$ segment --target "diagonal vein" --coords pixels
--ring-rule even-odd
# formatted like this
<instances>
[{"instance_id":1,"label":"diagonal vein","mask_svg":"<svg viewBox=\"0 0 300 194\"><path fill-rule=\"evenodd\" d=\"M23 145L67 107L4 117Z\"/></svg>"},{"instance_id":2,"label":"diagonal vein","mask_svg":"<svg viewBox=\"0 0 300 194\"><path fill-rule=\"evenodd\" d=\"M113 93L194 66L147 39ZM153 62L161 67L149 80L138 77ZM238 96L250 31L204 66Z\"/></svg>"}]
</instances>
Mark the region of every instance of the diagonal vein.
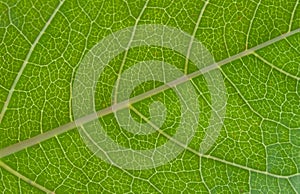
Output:
<instances>
[{"instance_id":1,"label":"diagonal vein","mask_svg":"<svg viewBox=\"0 0 300 194\"><path fill-rule=\"evenodd\" d=\"M13 169L9 166L3 162L1 160L0 163L0 167L1 167L10 173L15 176L36 188L40 189L40 190L45 192L46 193L50 194L54 194L54 192L49 190L43 186L42 186L26 177Z\"/></svg>"},{"instance_id":2,"label":"diagonal vein","mask_svg":"<svg viewBox=\"0 0 300 194\"><path fill-rule=\"evenodd\" d=\"M228 165L240 168L248 171L266 175L271 176L277 178L282 178L286 179L296 175L292 175L284 176L275 174L264 171L259 170L249 167L245 166L235 163L225 160L215 157L210 155L202 154L196 150L188 146L184 145L185 144L173 138L158 127L148 119L140 112L135 108L132 106L130 106L131 111L132 110L145 121L151 125L156 131L165 137L169 140L189 151L194 154L200 157L201 157L214 160L219 162L224 163Z\"/></svg>"},{"instance_id":3,"label":"diagonal vein","mask_svg":"<svg viewBox=\"0 0 300 194\"><path fill-rule=\"evenodd\" d=\"M0 124L2 120L9 104L13 93L18 82L23 72L26 67L33 52L36 46L46 30L64 2L66 0L62 0L58 5L46 23L43 28L38 35L30 48L22 65L11 87L8 94L2 109L0 115Z\"/></svg>"},{"instance_id":4,"label":"diagonal vein","mask_svg":"<svg viewBox=\"0 0 300 194\"><path fill-rule=\"evenodd\" d=\"M138 17L137 18L133 28L133 30L129 41L123 58L118 74L118 77L116 81L115 87L115 91L117 91L119 86L121 72L123 71L123 66L124 68L125 63L128 53L130 47L132 43L134 36L135 36L136 28L145 10L147 6L149 1L147 0L144 5ZM114 103L113 101L114 105L117 101L117 96L114 96Z\"/></svg>"},{"instance_id":5,"label":"diagonal vein","mask_svg":"<svg viewBox=\"0 0 300 194\"><path fill-rule=\"evenodd\" d=\"M191 39L189 43L189 44L186 56L185 66L184 70L184 74L187 74L188 66L189 59L191 50L196 34L197 31L203 15L206 8L209 2L209 0L206 0L200 12L195 26L192 34Z\"/></svg>"},{"instance_id":6,"label":"diagonal vein","mask_svg":"<svg viewBox=\"0 0 300 194\"><path fill-rule=\"evenodd\" d=\"M287 31L291 31L293 22L294 20L295 15L297 8L299 4L299 0L297 0L295 4L294 8L292 12L290 21L289 26L289 30Z\"/></svg>"},{"instance_id":7,"label":"diagonal vein","mask_svg":"<svg viewBox=\"0 0 300 194\"><path fill-rule=\"evenodd\" d=\"M288 72L283 70L284 69L281 69L270 62L257 53L255 52L253 52L254 56L255 56L266 64L270 66L271 68L275 69L281 73L287 76L297 80L298 82L300 79L300 77L295 76Z\"/></svg>"},{"instance_id":8,"label":"diagonal vein","mask_svg":"<svg viewBox=\"0 0 300 194\"><path fill-rule=\"evenodd\" d=\"M256 18L257 11L261 3L261 0L259 0L259 1L256 6L252 19L251 19L249 27L247 32L246 39L246 49L248 49L249 38L250 36L250 32L252 28L252 26L254 22L255 16Z\"/></svg>"},{"instance_id":9,"label":"diagonal vein","mask_svg":"<svg viewBox=\"0 0 300 194\"><path fill-rule=\"evenodd\" d=\"M99 146L98 145L90 135L90 134L85 131L87 130L85 130L83 125L81 126L80 126L83 133L85 133L87 139L88 138L98 149L97 153L99 151L101 151L109 161L112 164L117 168L124 172L128 175L135 179L138 179L142 181L146 182L157 191L157 192L162 193L155 185L155 184L152 183L141 177L136 177L131 174L128 170L121 168L116 165L115 164L102 148Z\"/></svg>"},{"instance_id":10,"label":"diagonal vein","mask_svg":"<svg viewBox=\"0 0 300 194\"><path fill-rule=\"evenodd\" d=\"M51 130L41 134L6 147L0 150L0 158L4 157L27 148L37 144L41 142L66 132L77 127L77 125L81 125L89 122L98 118L109 114L122 109L129 107L129 103L133 104L134 103L164 91L170 88L174 87L187 81L198 76L220 67L235 60L253 53L255 51L261 49L270 45L300 32L300 28L297 29L265 42L250 49L244 51L240 53L223 60L210 65L192 73L179 78L170 82L166 84L134 97L129 99L128 101L124 101L98 111L95 113L90 114L73 121Z\"/></svg>"}]
</instances>

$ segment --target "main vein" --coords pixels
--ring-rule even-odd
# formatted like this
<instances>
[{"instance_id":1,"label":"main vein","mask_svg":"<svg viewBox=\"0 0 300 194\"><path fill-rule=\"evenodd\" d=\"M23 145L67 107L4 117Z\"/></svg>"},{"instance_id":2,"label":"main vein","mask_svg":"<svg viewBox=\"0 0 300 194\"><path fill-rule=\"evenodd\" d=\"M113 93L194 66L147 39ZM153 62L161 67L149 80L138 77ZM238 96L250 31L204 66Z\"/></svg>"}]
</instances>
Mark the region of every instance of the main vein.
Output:
<instances>
[{"instance_id":1,"label":"main vein","mask_svg":"<svg viewBox=\"0 0 300 194\"><path fill-rule=\"evenodd\" d=\"M215 69L219 68L223 65L245 56L251 54L256 51L295 34L300 32L300 27L299 29L294 30L265 42L250 49L244 51L240 53L223 60L210 65L192 73L181 77L161 86L129 99L130 100L124 101L119 103L90 114L61 126L51 130L44 133L22 141L4 148L0 149L0 158L4 157L37 144L41 142L68 131L77 127L77 125L82 125L98 118L109 114L121 109L128 108L131 104L135 103L159 93L183 83L191 79Z\"/></svg>"}]
</instances>

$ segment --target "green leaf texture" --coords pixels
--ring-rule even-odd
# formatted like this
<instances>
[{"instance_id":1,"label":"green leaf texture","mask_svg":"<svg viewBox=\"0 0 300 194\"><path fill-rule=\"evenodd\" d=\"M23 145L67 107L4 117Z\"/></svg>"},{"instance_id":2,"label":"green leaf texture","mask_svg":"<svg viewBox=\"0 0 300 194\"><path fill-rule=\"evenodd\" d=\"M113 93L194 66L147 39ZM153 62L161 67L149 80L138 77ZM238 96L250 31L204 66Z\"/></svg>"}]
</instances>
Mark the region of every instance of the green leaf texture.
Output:
<instances>
[{"instance_id":1,"label":"green leaf texture","mask_svg":"<svg viewBox=\"0 0 300 194\"><path fill-rule=\"evenodd\" d=\"M181 193L300 193L300 0L294 0L216 0L198 1L190 0L158 0L140 1L118 0L60 0L43 1L33 0L0 0L0 7L0 168L0 192L5 193ZM160 24L178 29L188 34L207 48L216 62L215 67L221 74L225 85L227 102L223 125L219 135L211 148L205 154L199 151L212 115L212 99L205 73L195 76L189 80L197 93L200 112L195 134L189 143L176 158L163 165L148 169L136 170L120 168L99 158L88 147L78 131L72 110L72 88L79 65L89 51L104 38L113 33L126 28L147 24ZM98 79L94 101L96 110L102 112L113 105L111 98L118 76L137 63L152 60L163 61L174 66L187 75L197 71L195 64L180 53L169 48L145 46L133 47L115 57L107 65ZM150 93L155 89L165 84L158 81L147 81L134 88L131 97L139 96L148 92L149 96L132 104L130 114L137 123L147 123L152 114L148 107L154 102L159 102L166 107L166 115L160 129L170 137L175 134L181 120L180 100L172 88L156 93ZM171 139L158 132L145 135L133 134L120 126L113 112L109 112L96 118L112 140L122 146L136 150L148 150L164 144Z\"/></svg>"}]
</instances>

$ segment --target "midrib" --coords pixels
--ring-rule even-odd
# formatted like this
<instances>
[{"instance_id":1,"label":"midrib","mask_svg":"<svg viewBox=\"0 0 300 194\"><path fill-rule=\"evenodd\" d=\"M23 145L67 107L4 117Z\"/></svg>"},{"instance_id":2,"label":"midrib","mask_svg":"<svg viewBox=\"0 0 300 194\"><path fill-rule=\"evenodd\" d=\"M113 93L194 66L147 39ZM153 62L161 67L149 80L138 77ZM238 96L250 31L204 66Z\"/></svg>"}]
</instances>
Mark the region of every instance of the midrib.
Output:
<instances>
[{"instance_id":1,"label":"midrib","mask_svg":"<svg viewBox=\"0 0 300 194\"><path fill-rule=\"evenodd\" d=\"M235 60L248 55L258 50L291 36L300 32L300 28L289 32L272 39L240 53L232 56L228 58L215 63L199 70L185 76L183 76L166 84L139 95L132 98L127 101L124 101L98 111L95 113L90 114L76 120L68 123L39 135L33 137L9 146L1 149L0 152L0 158L2 158L9 155L27 148L40 143L46 140L58 135L66 132L74 128L78 125L82 125L103 116L113 113L113 109L115 111L130 107L129 105L142 100L171 88L176 86L198 76L220 67ZM273 176L278 176L277 174Z\"/></svg>"}]
</instances>

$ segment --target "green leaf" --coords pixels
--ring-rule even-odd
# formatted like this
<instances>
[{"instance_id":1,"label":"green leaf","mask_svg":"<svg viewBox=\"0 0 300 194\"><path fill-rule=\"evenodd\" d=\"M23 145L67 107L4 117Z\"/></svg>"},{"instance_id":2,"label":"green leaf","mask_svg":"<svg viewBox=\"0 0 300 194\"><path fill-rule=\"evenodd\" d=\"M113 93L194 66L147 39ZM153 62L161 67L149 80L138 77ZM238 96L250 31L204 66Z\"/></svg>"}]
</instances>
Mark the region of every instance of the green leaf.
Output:
<instances>
[{"instance_id":1,"label":"green leaf","mask_svg":"<svg viewBox=\"0 0 300 194\"><path fill-rule=\"evenodd\" d=\"M208 1L161 0L145 1L75 1L55 0L51 1L0 0L0 139L0 192L10 193L178 193L300 193L300 25L300 0ZM146 158L144 154L157 149L165 145L172 145L170 152L154 152L160 157L151 164L147 162L153 155ZM132 156L119 150L109 151L113 143L138 154ZM76 105L76 100L91 90L94 98L84 98ZM131 83L136 83L127 96L123 96ZM82 90L76 93L76 84L82 84ZM111 60L99 67L99 63L106 59ZM95 109L96 113L90 112L89 104ZM76 114L76 110L82 110L83 115ZM91 82L93 87L88 88L85 84ZM141 83L143 76L149 78Z\"/></svg>"}]
</instances>

